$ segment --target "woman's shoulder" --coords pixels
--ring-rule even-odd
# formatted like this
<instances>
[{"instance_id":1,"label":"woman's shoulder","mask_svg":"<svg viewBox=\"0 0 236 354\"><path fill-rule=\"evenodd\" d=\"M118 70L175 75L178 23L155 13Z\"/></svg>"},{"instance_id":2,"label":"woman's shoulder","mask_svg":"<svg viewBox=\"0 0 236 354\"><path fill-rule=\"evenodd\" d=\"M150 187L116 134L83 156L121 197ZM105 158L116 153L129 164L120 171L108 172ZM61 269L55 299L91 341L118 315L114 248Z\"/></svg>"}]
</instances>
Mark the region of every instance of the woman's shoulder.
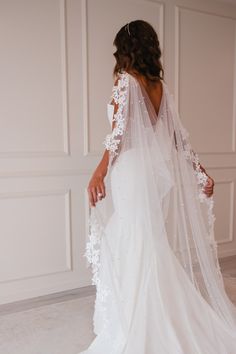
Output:
<instances>
[{"instance_id":1,"label":"woman's shoulder","mask_svg":"<svg viewBox=\"0 0 236 354\"><path fill-rule=\"evenodd\" d=\"M130 77L129 73L127 71L124 71L117 73L114 79L114 86L115 88L128 87L129 83Z\"/></svg>"}]
</instances>

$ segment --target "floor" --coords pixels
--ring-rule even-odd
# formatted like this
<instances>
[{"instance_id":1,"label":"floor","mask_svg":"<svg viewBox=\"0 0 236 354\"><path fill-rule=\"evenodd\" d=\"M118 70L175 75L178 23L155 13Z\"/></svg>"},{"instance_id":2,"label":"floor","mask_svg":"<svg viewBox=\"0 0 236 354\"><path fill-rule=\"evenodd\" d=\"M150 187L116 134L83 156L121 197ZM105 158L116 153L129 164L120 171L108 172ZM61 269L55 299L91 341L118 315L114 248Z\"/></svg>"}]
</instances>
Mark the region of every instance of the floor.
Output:
<instances>
[{"instance_id":1,"label":"floor","mask_svg":"<svg viewBox=\"0 0 236 354\"><path fill-rule=\"evenodd\" d=\"M25 301L19 306L6 306L2 308L0 320L0 354L77 354L86 348L93 338L92 327L92 320L94 301L94 297L91 293L85 297L77 297L73 294L69 296L64 296L64 302L62 297L57 297L56 303L46 303L42 301L41 306L38 301L36 305L31 305L31 308L27 308ZM236 257L230 257L221 261L221 269L224 276L225 286L231 300L236 304Z\"/></svg>"},{"instance_id":2,"label":"floor","mask_svg":"<svg viewBox=\"0 0 236 354\"><path fill-rule=\"evenodd\" d=\"M86 348L88 344L92 341L93 337L91 322L93 310L94 296L87 296L89 297L80 298L43 306L19 312L2 315L0 318L0 354L76 354L80 351Z\"/></svg>"}]
</instances>

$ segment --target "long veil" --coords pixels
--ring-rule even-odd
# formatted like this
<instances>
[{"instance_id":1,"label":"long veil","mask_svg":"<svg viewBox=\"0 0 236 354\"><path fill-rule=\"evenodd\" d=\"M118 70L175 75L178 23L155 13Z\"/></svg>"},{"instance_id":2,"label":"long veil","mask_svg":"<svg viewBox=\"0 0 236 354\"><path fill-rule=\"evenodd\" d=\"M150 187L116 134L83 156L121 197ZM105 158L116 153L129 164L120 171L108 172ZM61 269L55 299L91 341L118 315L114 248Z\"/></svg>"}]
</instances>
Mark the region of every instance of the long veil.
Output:
<instances>
[{"instance_id":1,"label":"long veil","mask_svg":"<svg viewBox=\"0 0 236 354\"><path fill-rule=\"evenodd\" d=\"M94 318L94 331L97 335L106 328L110 320L119 322L124 338L131 325L131 317L127 307L123 306L124 301L131 301L124 289L134 284L133 300L139 293L145 292L145 287L152 271L150 260L155 260L157 282L161 288L157 291L157 286L152 290L156 295L156 301L162 302L163 306L168 303L171 308L161 308L174 326L176 320L169 312L174 312L176 317L183 316L182 321L191 327L193 333L199 321L199 328L207 324L212 343L197 343L197 329L193 335L196 345L206 350L200 351L188 351L188 353L215 354L219 353L233 354L233 347L236 352L236 309L226 294L218 261L217 246L214 235L213 197L207 197L203 191L207 178L206 174L201 170L198 156L191 147L188 133L183 126L166 83L162 81L162 97L158 114L156 113L145 89L134 77L126 72L122 72L113 88L111 104L116 104L118 108L113 116L115 127L103 142L110 154L108 173L105 179L106 197L90 209L89 232L85 255L92 269L93 275L92 282L97 288ZM124 286L122 277L127 274L128 281ZM111 313L112 307L115 301L117 309ZM179 316L177 308L182 300ZM178 349L175 353L187 353ZM181 341L175 332L180 347ZM165 327L165 316L161 324ZM115 234L119 235L116 240Z\"/></svg>"}]
</instances>

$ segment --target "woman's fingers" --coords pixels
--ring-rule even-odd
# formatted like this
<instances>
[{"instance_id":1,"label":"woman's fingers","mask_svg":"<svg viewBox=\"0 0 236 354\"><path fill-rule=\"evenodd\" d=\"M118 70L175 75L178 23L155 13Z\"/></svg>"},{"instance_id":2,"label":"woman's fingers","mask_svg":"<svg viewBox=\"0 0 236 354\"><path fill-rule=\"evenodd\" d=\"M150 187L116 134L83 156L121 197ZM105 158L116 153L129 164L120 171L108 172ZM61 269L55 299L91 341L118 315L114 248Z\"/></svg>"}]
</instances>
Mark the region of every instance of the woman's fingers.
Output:
<instances>
[{"instance_id":1,"label":"woman's fingers","mask_svg":"<svg viewBox=\"0 0 236 354\"><path fill-rule=\"evenodd\" d=\"M95 206L97 202L106 196L105 185L102 179L94 178L92 178L87 189L88 193L88 195L91 206Z\"/></svg>"},{"instance_id":2,"label":"woman's fingers","mask_svg":"<svg viewBox=\"0 0 236 354\"><path fill-rule=\"evenodd\" d=\"M98 200L101 200L103 198L103 194L100 186L97 186L96 190L97 192L97 196Z\"/></svg>"},{"instance_id":3,"label":"woman's fingers","mask_svg":"<svg viewBox=\"0 0 236 354\"><path fill-rule=\"evenodd\" d=\"M101 182L97 187L97 191L98 199L100 200L104 198L105 198L106 193L105 192L105 185L103 181L101 181Z\"/></svg>"},{"instance_id":4,"label":"woman's fingers","mask_svg":"<svg viewBox=\"0 0 236 354\"><path fill-rule=\"evenodd\" d=\"M210 177L208 177L207 183L204 189L204 191L208 197L211 197L213 193L214 183L213 179Z\"/></svg>"},{"instance_id":5,"label":"woman's fingers","mask_svg":"<svg viewBox=\"0 0 236 354\"><path fill-rule=\"evenodd\" d=\"M203 188L206 190L204 191L208 191L208 192L213 190L213 186L211 186Z\"/></svg>"},{"instance_id":6,"label":"woman's fingers","mask_svg":"<svg viewBox=\"0 0 236 354\"><path fill-rule=\"evenodd\" d=\"M91 192L89 187L87 188L89 200L90 204L90 206L95 206L93 198L93 196L92 192Z\"/></svg>"},{"instance_id":7,"label":"woman's fingers","mask_svg":"<svg viewBox=\"0 0 236 354\"><path fill-rule=\"evenodd\" d=\"M211 191L209 192L205 192L205 194L209 197L214 193Z\"/></svg>"},{"instance_id":8,"label":"woman's fingers","mask_svg":"<svg viewBox=\"0 0 236 354\"><path fill-rule=\"evenodd\" d=\"M97 202L97 195L96 188L94 187L92 187L92 190L91 190L93 198L94 205L94 207Z\"/></svg>"},{"instance_id":9,"label":"woman's fingers","mask_svg":"<svg viewBox=\"0 0 236 354\"><path fill-rule=\"evenodd\" d=\"M205 190L208 191L213 190L213 187L211 186L207 187L206 185Z\"/></svg>"},{"instance_id":10,"label":"woman's fingers","mask_svg":"<svg viewBox=\"0 0 236 354\"><path fill-rule=\"evenodd\" d=\"M208 197L212 196L213 192L214 182L214 180L210 177L209 176L205 187L204 188L204 192Z\"/></svg>"},{"instance_id":11,"label":"woman's fingers","mask_svg":"<svg viewBox=\"0 0 236 354\"><path fill-rule=\"evenodd\" d=\"M95 206L96 201L97 203L96 191L94 187L90 187L90 186L87 188L89 200L91 206Z\"/></svg>"},{"instance_id":12,"label":"woman's fingers","mask_svg":"<svg viewBox=\"0 0 236 354\"><path fill-rule=\"evenodd\" d=\"M106 194L105 185L103 181L102 182L100 187L101 189L102 197L105 198Z\"/></svg>"}]
</instances>

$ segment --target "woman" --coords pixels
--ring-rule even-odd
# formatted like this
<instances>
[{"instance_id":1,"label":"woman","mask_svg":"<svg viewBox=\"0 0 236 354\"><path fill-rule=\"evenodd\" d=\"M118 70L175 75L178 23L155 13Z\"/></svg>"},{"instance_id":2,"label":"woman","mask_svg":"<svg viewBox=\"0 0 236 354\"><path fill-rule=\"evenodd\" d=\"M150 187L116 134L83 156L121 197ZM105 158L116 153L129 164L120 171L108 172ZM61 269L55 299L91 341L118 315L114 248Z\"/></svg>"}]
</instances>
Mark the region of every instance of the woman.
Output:
<instances>
[{"instance_id":1,"label":"woman","mask_svg":"<svg viewBox=\"0 0 236 354\"><path fill-rule=\"evenodd\" d=\"M212 210L214 182L201 165L197 156L190 144L187 132L182 125L175 108L173 99L163 78L163 70L160 60L161 54L158 37L151 25L144 21L139 20L131 22L120 29L114 40L116 64L114 71L116 79L112 92L111 101L108 105L108 116L113 130L104 140L105 152L88 185L88 193L91 207L89 239L85 255L92 266L93 276L92 282L96 285L96 297L93 321L96 337L84 353L107 354L234 354L236 350L236 309L226 295L217 256L216 244L213 231L214 217Z\"/></svg>"}]
</instances>

